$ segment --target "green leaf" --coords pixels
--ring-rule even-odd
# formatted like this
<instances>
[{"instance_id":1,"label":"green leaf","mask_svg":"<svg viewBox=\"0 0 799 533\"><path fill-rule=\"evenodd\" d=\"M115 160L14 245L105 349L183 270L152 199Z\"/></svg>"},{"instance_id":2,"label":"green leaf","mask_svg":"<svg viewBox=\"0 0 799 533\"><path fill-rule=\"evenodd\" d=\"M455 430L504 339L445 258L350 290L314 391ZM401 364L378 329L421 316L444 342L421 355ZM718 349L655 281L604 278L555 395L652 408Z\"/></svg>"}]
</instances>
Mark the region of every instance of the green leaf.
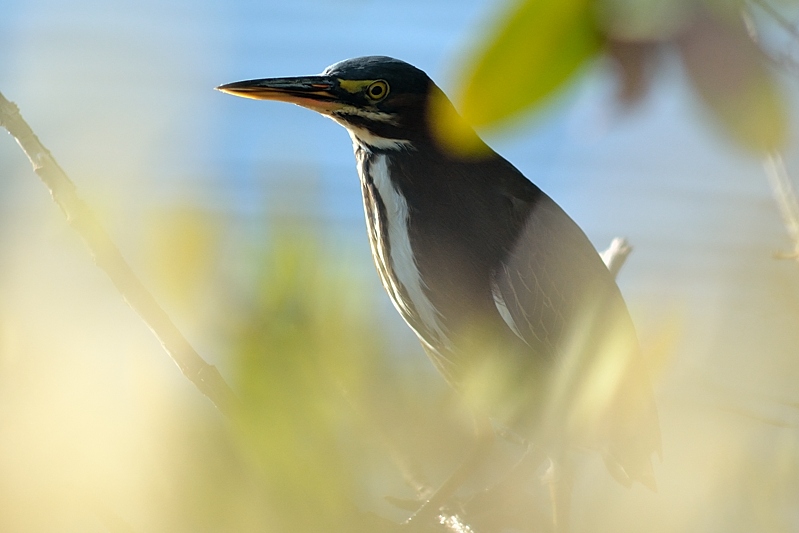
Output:
<instances>
[{"instance_id":1,"label":"green leaf","mask_svg":"<svg viewBox=\"0 0 799 533\"><path fill-rule=\"evenodd\" d=\"M594 2L590 0L525 0L511 11L507 19L494 33L467 72L458 103L465 120L475 126L495 125L537 105L571 78L581 65L598 53L601 43L594 19Z\"/></svg>"}]
</instances>

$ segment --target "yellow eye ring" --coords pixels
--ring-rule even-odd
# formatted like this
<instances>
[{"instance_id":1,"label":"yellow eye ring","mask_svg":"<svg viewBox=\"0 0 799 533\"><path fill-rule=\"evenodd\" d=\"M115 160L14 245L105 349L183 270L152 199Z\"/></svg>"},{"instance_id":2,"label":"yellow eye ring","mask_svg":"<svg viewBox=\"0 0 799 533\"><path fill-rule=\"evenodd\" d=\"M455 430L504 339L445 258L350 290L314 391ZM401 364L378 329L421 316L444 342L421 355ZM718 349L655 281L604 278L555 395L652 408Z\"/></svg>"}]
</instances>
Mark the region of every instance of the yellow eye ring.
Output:
<instances>
[{"instance_id":1,"label":"yellow eye ring","mask_svg":"<svg viewBox=\"0 0 799 533\"><path fill-rule=\"evenodd\" d=\"M367 97L373 102L377 102L383 99L388 95L389 91L389 86L387 82L383 80L377 80L368 86L365 91Z\"/></svg>"}]
</instances>

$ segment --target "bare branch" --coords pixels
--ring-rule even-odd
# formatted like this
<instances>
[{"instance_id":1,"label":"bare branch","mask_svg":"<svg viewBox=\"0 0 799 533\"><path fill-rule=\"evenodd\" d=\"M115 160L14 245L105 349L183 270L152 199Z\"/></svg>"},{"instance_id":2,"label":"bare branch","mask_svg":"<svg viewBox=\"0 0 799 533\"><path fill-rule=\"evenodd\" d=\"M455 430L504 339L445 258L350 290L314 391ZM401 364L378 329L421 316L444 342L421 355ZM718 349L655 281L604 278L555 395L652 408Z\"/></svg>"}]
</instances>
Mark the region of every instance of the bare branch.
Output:
<instances>
[{"instance_id":1,"label":"bare branch","mask_svg":"<svg viewBox=\"0 0 799 533\"><path fill-rule=\"evenodd\" d=\"M5 127L16 140L31 162L34 170L48 188L70 224L81 236L89 247L95 262L108 276L131 307L139 314L186 377L204 394L210 399L223 414L230 416L237 399L216 368L202 360L154 298L135 275L117 247L86 204L78 196L75 186L21 116L18 107L0 94L0 126Z\"/></svg>"}]
</instances>

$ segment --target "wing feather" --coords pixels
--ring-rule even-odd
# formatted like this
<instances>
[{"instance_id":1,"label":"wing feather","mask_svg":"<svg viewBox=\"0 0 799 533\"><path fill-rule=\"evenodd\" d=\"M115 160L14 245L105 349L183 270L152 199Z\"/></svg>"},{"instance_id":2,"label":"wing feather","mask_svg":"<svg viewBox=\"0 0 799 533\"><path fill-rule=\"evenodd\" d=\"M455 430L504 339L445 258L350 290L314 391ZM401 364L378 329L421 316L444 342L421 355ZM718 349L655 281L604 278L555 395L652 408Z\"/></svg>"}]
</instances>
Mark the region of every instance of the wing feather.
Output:
<instances>
[{"instance_id":1,"label":"wing feather","mask_svg":"<svg viewBox=\"0 0 799 533\"><path fill-rule=\"evenodd\" d=\"M660 450L660 434L648 374L642 359L634 327L623 299L613 277L584 233L559 206L543 193L531 204L518 204L528 213L523 228L507 256L494 273L493 285L505 307L506 321L532 349L534 357L548 359L553 370L548 387L548 408L553 420L569 422L566 432L572 431L590 447L600 447L611 472L624 484L637 480L649 486L653 483L650 454Z\"/></svg>"}]
</instances>

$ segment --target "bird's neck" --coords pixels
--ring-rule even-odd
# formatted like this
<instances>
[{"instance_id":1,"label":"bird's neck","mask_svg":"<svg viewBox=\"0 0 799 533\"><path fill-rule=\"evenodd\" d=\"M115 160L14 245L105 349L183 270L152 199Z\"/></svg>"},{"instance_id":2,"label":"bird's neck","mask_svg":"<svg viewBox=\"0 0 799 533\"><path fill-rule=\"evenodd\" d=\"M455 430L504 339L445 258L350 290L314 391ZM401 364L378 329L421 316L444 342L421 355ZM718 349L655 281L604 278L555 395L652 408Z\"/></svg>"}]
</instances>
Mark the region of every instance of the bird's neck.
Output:
<instances>
[{"instance_id":1,"label":"bird's neck","mask_svg":"<svg viewBox=\"0 0 799 533\"><path fill-rule=\"evenodd\" d=\"M409 206L406 198L392 175L391 154L400 155L395 151L373 151L355 142L355 153L362 189L367 230L374 262L383 285L399 313L427 346L444 345L448 343L444 324L440 320L439 312L431 300L418 263L419 257L411 242Z\"/></svg>"},{"instance_id":2,"label":"bird's neck","mask_svg":"<svg viewBox=\"0 0 799 533\"><path fill-rule=\"evenodd\" d=\"M359 149L371 153L379 153L413 149L413 143L407 139L389 138L378 135L365 128L360 127L349 124L344 124L352 140L356 156Z\"/></svg>"}]
</instances>

